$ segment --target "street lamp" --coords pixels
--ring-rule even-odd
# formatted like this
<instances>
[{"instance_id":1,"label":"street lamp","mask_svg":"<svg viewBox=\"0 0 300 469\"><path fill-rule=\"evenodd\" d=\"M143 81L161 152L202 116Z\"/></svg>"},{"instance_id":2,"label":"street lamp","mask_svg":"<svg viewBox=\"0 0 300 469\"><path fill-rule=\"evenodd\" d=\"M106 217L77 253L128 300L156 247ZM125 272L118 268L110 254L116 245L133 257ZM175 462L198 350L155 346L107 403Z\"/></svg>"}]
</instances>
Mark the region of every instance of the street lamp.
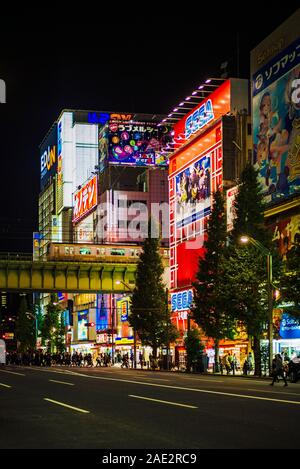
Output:
<instances>
[{"instance_id":1,"label":"street lamp","mask_svg":"<svg viewBox=\"0 0 300 469\"><path fill-rule=\"evenodd\" d=\"M250 243L259 249L267 258L267 282L268 304L268 330L269 352L269 373L271 374L272 367L273 345L273 306L272 283L272 278L273 274L272 267L272 256L271 252L260 243L260 242L248 235L240 236L240 242L244 244Z\"/></svg>"},{"instance_id":2,"label":"street lamp","mask_svg":"<svg viewBox=\"0 0 300 469\"><path fill-rule=\"evenodd\" d=\"M134 357L133 364L135 370L137 366L136 357L136 332L135 327L133 327L133 331L134 347ZM121 280L117 280L116 283L118 285L123 284L132 294L133 290L126 282L125 282Z\"/></svg>"}]
</instances>

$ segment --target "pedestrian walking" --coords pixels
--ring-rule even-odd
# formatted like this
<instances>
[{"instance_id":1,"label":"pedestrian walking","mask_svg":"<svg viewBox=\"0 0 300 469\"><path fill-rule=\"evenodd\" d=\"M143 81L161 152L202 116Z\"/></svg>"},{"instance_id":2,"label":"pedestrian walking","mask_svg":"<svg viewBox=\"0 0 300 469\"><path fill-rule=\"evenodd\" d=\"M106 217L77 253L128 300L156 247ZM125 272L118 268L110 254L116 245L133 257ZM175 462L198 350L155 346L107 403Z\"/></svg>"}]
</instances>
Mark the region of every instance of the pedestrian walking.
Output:
<instances>
[{"instance_id":1,"label":"pedestrian walking","mask_svg":"<svg viewBox=\"0 0 300 469\"><path fill-rule=\"evenodd\" d=\"M280 354L277 354L273 360L272 363L272 369L273 379L272 383L269 384L271 385L275 385L273 384L277 381L275 380L279 381L279 377L282 377L285 384L284 385L284 386L288 386L286 378L284 373L283 364L282 358Z\"/></svg>"}]
</instances>

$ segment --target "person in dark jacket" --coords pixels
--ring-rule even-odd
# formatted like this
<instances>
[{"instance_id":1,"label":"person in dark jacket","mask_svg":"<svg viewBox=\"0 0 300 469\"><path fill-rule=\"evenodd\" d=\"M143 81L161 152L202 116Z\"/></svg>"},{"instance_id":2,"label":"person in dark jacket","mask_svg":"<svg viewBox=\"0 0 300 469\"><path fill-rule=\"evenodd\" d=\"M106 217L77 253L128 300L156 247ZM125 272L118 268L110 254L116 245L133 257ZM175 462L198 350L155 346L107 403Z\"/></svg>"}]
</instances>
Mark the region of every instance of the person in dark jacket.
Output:
<instances>
[{"instance_id":1,"label":"person in dark jacket","mask_svg":"<svg viewBox=\"0 0 300 469\"><path fill-rule=\"evenodd\" d=\"M284 373L283 364L282 358L280 354L276 354L275 358L272 363L273 380L271 384L272 385L280 378L278 377L282 377L284 381L284 386L288 386L286 378Z\"/></svg>"}]
</instances>

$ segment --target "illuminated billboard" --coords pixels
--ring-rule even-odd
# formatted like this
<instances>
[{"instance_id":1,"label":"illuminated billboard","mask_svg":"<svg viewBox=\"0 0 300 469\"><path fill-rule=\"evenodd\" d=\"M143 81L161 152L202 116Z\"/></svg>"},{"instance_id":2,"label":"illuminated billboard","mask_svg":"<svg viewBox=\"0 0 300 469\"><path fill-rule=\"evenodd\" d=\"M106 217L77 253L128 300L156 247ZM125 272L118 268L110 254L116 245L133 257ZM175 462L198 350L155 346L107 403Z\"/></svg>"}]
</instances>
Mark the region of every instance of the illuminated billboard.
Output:
<instances>
[{"instance_id":1,"label":"illuminated billboard","mask_svg":"<svg viewBox=\"0 0 300 469\"><path fill-rule=\"evenodd\" d=\"M110 121L106 127L100 131L99 140L99 152L100 170L103 169L105 162L113 164L140 166L168 166L168 152L166 149L168 144L171 140L170 128L166 126L158 126L157 123L149 122L132 122Z\"/></svg>"},{"instance_id":2,"label":"illuminated billboard","mask_svg":"<svg viewBox=\"0 0 300 469\"><path fill-rule=\"evenodd\" d=\"M210 214L211 202L211 165L209 153L208 155L203 156L178 174L175 178L176 182L176 227L179 228L186 226L199 220Z\"/></svg>"},{"instance_id":3,"label":"illuminated billboard","mask_svg":"<svg viewBox=\"0 0 300 469\"><path fill-rule=\"evenodd\" d=\"M88 338L88 328L86 325L88 322L88 310L84 310L79 312L78 313L78 340L87 340Z\"/></svg>"},{"instance_id":4,"label":"illuminated billboard","mask_svg":"<svg viewBox=\"0 0 300 469\"><path fill-rule=\"evenodd\" d=\"M74 197L73 206L74 204L73 215L73 222L77 222L84 217L93 209L97 206L98 197L97 196L97 176L95 175L77 191L75 192Z\"/></svg>"},{"instance_id":5,"label":"illuminated billboard","mask_svg":"<svg viewBox=\"0 0 300 469\"><path fill-rule=\"evenodd\" d=\"M233 228L234 219L236 218L236 211L235 207L236 199L238 192L239 191L238 186L235 186L230 189L227 190L226 195L226 205L227 225L227 231L231 231Z\"/></svg>"},{"instance_id":6,"label":"illuminated billboard","mask_svg":"<svg viewBox=\"0 0 300 469\"><path fill-rule=\"evenodd\" d=\"M300 38L270 61L253 75L253 128L254 150L254 163L259 172L259 177L266 203L275 203L300 192L300 97L297 89L300 85Z\"/></svg>"},{"instance_id":7,"label":"illuminated billboard","mask_svg":"<svg viewBox=\"0 0 300 469\"><path fill-rule=\"evenodd\" d=\"M47 184L51 177L55 175L57 167L57 125L55 124L51 129L47 136L40 147L40 176L41 180L40 184L41 186L41 190L43 190Z\"/></svg>"},{"instance_id":8,"label":"illuminated billboard","mask_svg":"<svg viewBox=\"0 0 300 469\"><path fill-rule=\"evenodd\" d=\"M184 116L179 122L174 125L174 134L175 148L179 147L201 130L205 130L208 126L230 111L232 104L232 97L235 86L231 86L231 81L227 80L215 91L209 95L209 97L200 102L195 108Z\"/></svg>"}]
</instances>

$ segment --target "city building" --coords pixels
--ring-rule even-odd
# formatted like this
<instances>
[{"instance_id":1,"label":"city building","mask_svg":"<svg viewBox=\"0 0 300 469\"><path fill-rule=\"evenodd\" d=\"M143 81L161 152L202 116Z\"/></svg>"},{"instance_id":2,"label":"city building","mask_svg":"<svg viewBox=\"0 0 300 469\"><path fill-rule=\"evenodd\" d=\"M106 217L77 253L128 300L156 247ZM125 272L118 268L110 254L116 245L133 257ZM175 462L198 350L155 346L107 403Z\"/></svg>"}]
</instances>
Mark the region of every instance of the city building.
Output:
<instances>
[{"instance_id":1,"label":"city building","mask_svg":"<svg viewBox=\"0 0 300 469\"><path fill-rule=\"evenodd\" d=\"M34 233L33 246L34 259L47 259L51 256L76 259L84 262L92 259L92 255L123 255L138 256L141 250L140 246L144 238L144 229L150 213L162 228L162 254L165 264L165 283L169 285L168 255L168 156L170 152L171 126L158 126L162 116L142 114L116 113L70 110L64 110L53 125L40 146L41 176L41 190L39 198L39 231ZM58 298L66 317L66 344L69 351L98 354L103 353L131 352L133 345L133 333L128 323L129 295L111 294L77 294L68 295L61 293ZM39 301L43 312L49 300L49 295L42 294Z\"/></svg>"},{"instance_id":2,"label":"city building","mask_svg":"<svg viewBox=\"0 0 300 469\"><path fill-rule=\"evenodd\" d=\"M180 336L173 351L175 361L185 364L184 338L192 322L189 318L193 294L192 284L196 278L199 256L203 255L203 244L206 234L206 226L211 210L213 192L219 187L230 190L228 194L230 202L240 173L246 161L251 161L252 152L251 123L249 112L248 81L240 79L209 79L177 106L164 122L174 122L174 151L170 157L169 175L170 219L170 279L172 314L173 320L180 332ZM235 342L224 341L220 342L220 352L232 350L241 361L248 350L248 339L242 335ZM211 364L214 360L213 344L207 338L203 338Z\"/></svg>"},{"instance_id":3,"label":"city building","mask_svg":"<svg viewBox=\"0 0 300 469\"><path fill-rule=\"evenodd\" d=\"M254 165L258 170L266 205L265 215L266 225L273 231L273 239L283 260L287 252L300 236L300 33L299 29L300 19L300 10L297 11L251 51L252 109L253 131ZM273 320L277 333L273 344L274 352L287 353L290 357L300 352L300 323L289 315L289 305L283 302L273 312Z\"/></svg>"}]
</instances>

